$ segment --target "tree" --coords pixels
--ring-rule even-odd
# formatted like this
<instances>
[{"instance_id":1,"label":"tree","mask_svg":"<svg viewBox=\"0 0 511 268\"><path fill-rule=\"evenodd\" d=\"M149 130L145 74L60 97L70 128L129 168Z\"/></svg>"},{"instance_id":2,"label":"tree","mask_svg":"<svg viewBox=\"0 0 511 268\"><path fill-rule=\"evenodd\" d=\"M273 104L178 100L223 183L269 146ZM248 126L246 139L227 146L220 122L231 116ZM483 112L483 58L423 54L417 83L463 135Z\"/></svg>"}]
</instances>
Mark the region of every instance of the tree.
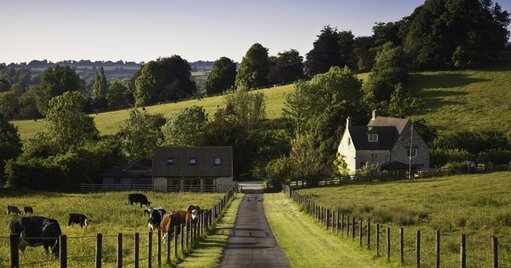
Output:
<instances>
[{"instance_id":1,"label":"tree","mask_svg":"<svg viewBox=\"0 0 511 268\"><path fill-rule=\"evenodd\" d=\"M386 112L388 116L400 118L407 118L412 115L416 113L417 111L423 107L423 103L419 100L411 95L410 91L404 89L402 84L398 83L395 87L394 91L391 96Z\"/></svg>"},{"instance_id":2,"label":"tree","mask_svg":"<svg viewBox=\"0 0 511 268\"><path fill-rule=\"evenodd\" d=\"M34 94L32 90L29 90L21 95L18 99L19 105L19 109L18 116L22 119L34 119L39 118L42 116L41 115L38 111Z\"/></svg>"},{"instance_id":3,"label":"tree","mask_svg":"<svg viewBox=\"0 0 511 268\"><path fill-rule=\"evenodd\" d=\"M284 118L290 122L293 127L295 137L307 134L319 148L318 149L323 160L322 163L332 163L336 147L339 142L345 126L344 122L348 116L353 117L355 121L361 119L366 112L361 103L362 94L361 83L350 70L346 67L342 69L338 67L333 67L326 73L317 75L310 81L297 83L295 86L295 91L289 94L284 105Z\"/></svg>"},{"instance_id":4,"label":"tree","mask_svg":"<svg viewBox=\"0 0 511 268\"><path fill-rule=\"evenodd\" d=\"M368 104L371 109L376 109L381 111L385 111L397 85L404 82L407 77L407 72L405 68L405 60L403 51L401 47L393 47L391 43L387 43L382 46L377 54L375 63L364 85L365 97Z\"/></svg>"},{"instance_id":5,"label":"tree","mask_svg":"<svg viewBox=\"0 0 511 268\"><path fill-rule=\"evenodd\" d=\"M0 79L0 93L3 92L9 91L10 88L10 84L8 80L4 79Z\"/></svg>"},{"instance_id":6,"label":"tree","mask_svg":"<svg viewBox=\"0 0 511 268\"><path fill-rule=\"evenodd\" d=\"M298 50L291 49L291 50L278 53L278 55L273 61L271 60L269 71L267 78L268 82L272 84L285 84L297 81L304 78L303 65L303 57L300 56Z\"/></svg>"},{"instance_id":7,"label":"tree","mask_svg":"<svg viewBox=\"0 0 511 268\"><path fill-rule=\"evenodd\" d=\"M356 61L354 53L355 46L354 41L354 37L351 31L346 31L338 32L337 29L325 26L318 37L318 38L313 44L313 48L306 56L305 64L306 74L310 77L314 76L314 75L327 72L330 68L336 66L341 67L348 66L352 68L355 67Z\"/></svg>"},{"instance_id":8,"label":"tree","mask_svg":"<svg viewBox=\"0 0 511 268\"><path fill-rule=\"evenodd\" d=\"M177 55L170 57L160 58L155 61L151 61L142 67L140 75L135 78L135 89L134 93L136 105L147 105L159 102L176 101L181 98L192 96L196 91L196 87L191 77L191 68L188 62Z\"/></svg>"},{"instance_id":9,"label":"tree","mask_svg":"<svg viewBox=\"0 0 511 268\"><path fill-rule=\"evenodd\" d=\"M234 87L236 76L236 64L230 59L226 57L222 57L215 62L207 79L206 90L207 94L214 94L223 92L230 89Z\"/></svg>"},{"instance_id":10,"label":"tree","mask_svg":"<svg viewBox=\"0 0 511 268\"><path fill-rule=\"evenodd\" d=\"M82 87L79 75L69 66L62 66L58 64L53 68L49 68L44 71L42 79L38 90L35 90L34 92L36 96L36 101L38 109L41 114L45 115L48 108L48 104L49 100L56 96L59 96L68 91L78 91Z\"/></svg>"},{"instance_id":11,"label":"tree","mask_svg":"<svg viewBox=\"0 0 511 268\"><path fill-rule=\"evenodd\" d=\"M255 93L251 93L246 89L239 89L225 96L226 104L225 109L216 112L224 113L226 119L239 124L249 129L255 128L261 121L265 119L266 114L265 110L266 106L265 105L264 94L259 92Z\"/></svg>"},{"instance_id":12,"label":"tree","mask_svg":"<svg viewBox=\"0 0 511 268\"><path fill-rule=\"evenodd\" d=\"M123 84L119 81L115 81L109 86L108 91L107 98L108 106L111 108L121 108L129 106L129 97L130 93L128 88Z\"/></svg>"},{"instance_id":13,"label":"tree","mask_svg":"<svg viewBox=\"0 0 511 268\"><path fill-rule=\"evenodd\" d=\"M291 149L290 158L294 168L294 177L297 179L306 179L308 185L317 185L317 181L322 165L323 167L321 153L318 147L317 140L313 136L308 133L303 133L305 134L295 137L291 142Z\"/></svg>"},{"instance_id":14,"label":"tree","mask_svg":"<svg viewBox=\"0 0 511 268\"><path fill-rule=\"evenodd\" d=\"M20 138L16 127L7 120L9 119L0 112L0 182L4 174L4 169L6 161L10 159L15 159L22 151L22 146Z\"/></svg>"},{"instance_id":15,"label":"tree","mask_svg":"<svg viewBox=\"0 0 511 268\"><path fill-rule=\"evenodd\" d=\"M50 100L46 117L48 126L47 127L49 136L53 142L60 150L60 152L64 152L68 150L82 146L85 142L98 137L99 133L94 124L93 118L82 112L85 99L79 92L73 91L71 92L67 92Z\"/></svg>"},{"instance_id":16,"label":"tree","mask_svg":"<svg viewBox=\"0 0 511 268\"><path fill-rule=\"evenodd\" d=\"M129 161L136 161L145 158L152 158L154 148L159 140L161 139L161 133L160 128L166 122L162 115L150 115L145 111L141 111L138 109L132 109L127 119L123 122L123 126L117 135L123 149L123 153Z\"/></svg>"},{"instance_id":17,"label":"tree","mask_svg":"<svg viewBox=\"0 0 511 268\"><path fill-rule=\"evenodd\" d=\"M246 53L241 62L236 78L235 84L238 89L243 88L251 89L267 85L266 78L268 72L269 66L268 49L264 47L258 43L254 43L249 49Z\"/></svg>"},{"instance_id":18,"label":"tree","mask_svg":"<svg viewBox=\"0 0 511 268\"><path fill-rule=\"evenodd\" d=\"M92 97L94 104L95 107L102 108L106 106L106 100L108 87L108 83L104 73L104 71L103 67L100 67L99 71L97 71L96 75L92 89Z\"/></svg>"},{"instance_id":19,"label":"tree","mask_svg":"<svg viewBox=\"0 0 511 268\"><path fill-rule=\"evenodd\" d=\"M162 128L163 140L159 143L164 146L196 146L203 145L204 141L204 136L208 121L208 116L203 107L194 105L186 108L169 118Z\"/></svg>"},{"instance_id":20,"label":"tree","mask_svg":"<svg viewBox=\"0 0 511 268\"><path fill-rule=\"evenodd\" d=\"M357 66L359 71L364 72L370 71L370 70L374 64L375 54L373 49L374 45L374 37L361 36L363 37L358 37L354 39L355 45L355 53L357 60Z\"/></svg>"},{"instance_id":21,"label":"tree","mask_svg":"<svg viewBox=\"0 0 511 268\"><path fill-rule=\"evenodd\" d=\"M19 107L18 99L16 95L12 92L3 92L5 93L0 93L0 113L3 113L7 118L11 119L18 113Z\"/></svg>"}]
</instances>

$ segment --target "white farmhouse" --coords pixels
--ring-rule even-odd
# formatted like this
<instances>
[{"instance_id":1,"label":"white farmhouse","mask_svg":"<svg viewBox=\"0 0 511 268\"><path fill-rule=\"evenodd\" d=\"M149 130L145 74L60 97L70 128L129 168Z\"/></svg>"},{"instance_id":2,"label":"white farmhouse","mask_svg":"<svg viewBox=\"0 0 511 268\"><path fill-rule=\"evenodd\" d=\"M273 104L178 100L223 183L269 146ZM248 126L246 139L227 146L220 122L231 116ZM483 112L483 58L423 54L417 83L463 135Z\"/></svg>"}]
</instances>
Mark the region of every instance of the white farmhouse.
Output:
<instances>
[{"instance_id":1,"label":"white farmhouse","mask_svg":"<svg viewBox=\"0 0 511 268\"><path fill-rule=\"evenodd\" d=\"M351 126L350 117L347 118L347 124L341 141L338 148L338 152L345 157L344 159L351 174L366 165L376 167L382 170L386 170L395 175L406 173L411 165L412 172L425 171L429 169L429 149L427 145L413 127L412 123L409 119L405 119L377 116L376 111L373 111L372 118L366 126Z\"/></svg>"}]
</instances>

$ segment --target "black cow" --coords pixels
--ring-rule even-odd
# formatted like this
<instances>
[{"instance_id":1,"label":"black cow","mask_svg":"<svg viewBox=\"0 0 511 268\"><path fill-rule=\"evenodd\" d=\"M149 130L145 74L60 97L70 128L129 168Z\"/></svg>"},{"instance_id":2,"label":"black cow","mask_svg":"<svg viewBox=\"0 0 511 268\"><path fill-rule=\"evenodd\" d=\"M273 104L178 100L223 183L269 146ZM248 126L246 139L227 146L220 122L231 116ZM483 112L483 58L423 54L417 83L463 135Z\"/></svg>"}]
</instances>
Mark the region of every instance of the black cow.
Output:
<instances>
[{"instance_id":1,"label":"black cow","mask_svg":"<svg viewBox=\"0 0 511 268\"><path fill-rule=\"evenodd\" d=\"M33 208L29 206L25 206L24 209L24 213L27 214L33 214Z\"/></svg>"},{"instance_id":2,"label":"black cow","mask_svg":"<svg viewBox=\"0 0 511 268\"><path fill-rule=\"evenodd\" d=\"M140 203L140 207L142 207L142 205L150 206L150 203L145 195L137 193L133 193L128 195L129 202L132 206L133 203Z\"/></svg>"},{"instance_id":3,"label":"black cow","mask_svg":"<svg viewBox=\"0 0 511 268\"><path fill-rule=\"evenodd\" d=\"M19 244L19 249L23 252L27 245L34 247L42 245L47 253L49 248L57 259L59 255L59 237L62 233L58 222L57 220L39 216L26 216L24 217L16 217L11 220L9 226L11 234L19 235L20 239Z\"/></svg>"},{"instance_id":4,"label":"black cow","mask_svg":"<svg viewBox=\"0 0 511 268\"><path fill-rule=\"evenodd\" d=\"M21 214L21 212L17 206L13 206L9 205L7 207L7 214L12 214L16 215Z\"/></svg>"},{"instance_id":5,"label":"black cow","mask_svg":"<svg viewBox=\"0 0 511 268\"><path fill-rule=\"evenodd\" d=\"M154 231L154 227L155 228L159 226L164 214L166 213L166 210L165 209L160 207L161 208L151 208L143 211L149 216L148 223L148 227L152 230L150 231Z\"/></svg>"},{"instance_id":6,"label":"black cow","mask_svg":"<svg viewBox=\"0 0 511 268\"><path fill-rule=\"evenodd\" d=\"M68 226L70 226L74 224L80 224L80 227L87 226L89 222L88 218L85 215L76 213L70 213L69 216L68 222Z\"/></svg>"}]
</instances>

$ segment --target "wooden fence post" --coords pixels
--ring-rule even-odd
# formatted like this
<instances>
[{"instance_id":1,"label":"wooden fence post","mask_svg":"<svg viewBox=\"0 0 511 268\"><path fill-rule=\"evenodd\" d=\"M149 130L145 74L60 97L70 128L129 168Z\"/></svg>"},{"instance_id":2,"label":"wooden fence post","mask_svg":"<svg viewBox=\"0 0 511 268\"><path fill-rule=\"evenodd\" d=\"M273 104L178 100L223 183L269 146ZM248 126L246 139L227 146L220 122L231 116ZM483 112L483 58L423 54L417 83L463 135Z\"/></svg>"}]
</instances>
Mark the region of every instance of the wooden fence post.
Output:
<instances>
[{"instance_id":1,"label":"wooden fence post","mask_svg":"<svg viewBox=\"0 0 511 268\"><path fill-rule=\"evenodd\" d=\"M326 214L325 217L326 215L325 220L325 226L328 231L329 227L330 213L329 209L325 209Z\"/></svg>"},{"instance_id":2,"label":"wooden fence post","mask_svg":"<svg viewBox=\"0 0 511 268\"><path fill-rule=\"evenodd\" d=\"M390 261L391 247L390 231L390 227L387 227L387 260Z\"/></svg>"},{"instance_id":3,"label":"wooden fence post","mask_svg":"<svg viewBox=\"0 0 511 268\"><path fill-rule=\"evenodd\" d=\"M461 234L460 241L460 267L462 268L466 268L466 239L465 234Z\"/></svg>"},{"instance_id":4,"label":"wooden fence post","mask_svg":"<svg viewBox=\"0 0 511 268\"><path fill-rule=\"evenodd\" d=\"M347 226L346 230L346 234L349 238L350 224L350 217L351 216L347 215L347 223L346 228Z\"/></svg>"},{"instance_id":5,"label":"wooden fence post","mask_svg":"<svg viewBox=\"0 0 511 268\"><path fill-rule=\"evenodd\" d=\"M367 248L370 249L371 247L371 230L370 219L368 219L367 224Z\"/></svg>"},{"instance_id":6,"label":"wooden fence post","mask_svg":"<svg viewBox=\"0 0 511 268\"><path fill-rule=\"evenodd\" d=\"M148 252L147 267L150 268L151 268L152 264L152 232L148 232ZM168 233L167 234L168 236Z\"/></svg>"},{"instance_id":7,"label":"wooden fence post","mask_svg":"<svg viewBox=\"0 0 511 268\"><path fill-rule=\"evenodd\" d=\"M134 267L137 268L139 267L139 241L140 243L139 233L135 233L134 236Z\"/></svg>"},{"instance_id":8,"label":"wooden fence post","mask_svg":"<svg viewBox=\"0 0 511 268\"><path fill-rule=\"evenodd\" d=\"M440 268L440 236L440 232L438 229L436 232L436 240L436 268Z\"/></svg>"},{"instance_id":9,"label":"wooden fence post","mask_svg":"<svg viewBox=\"0 0 511 268\"><path fill-rule=\"evenodd\" d=\"M10 237L10 255L11 267L15 268L19 268L19 251L18 247L19 243L19 235L15 234L11 234Z\"/></svg>"},{"instance_id":10,"label":"wooden fence post","mask_svg":"<svg viewBox=\"0 0 511 268\"><path fill-rule=\"evenodd\" d=\"M185 253L184 242L184 235L185 227L185 223L182 223L180 228L181 230L180 242L181 246L181 253L183 257Z\"/></svg>"},{"instance_id":11,"label":"wooden fence post","mask_svg":"<svg viewBox=\"0 0 511 268\"><path fill-rule=\"evenodd\" d=\"M61 235L60 238L60 267L63 268L67 268L67 236L65 235Z\"/></svg>"},{"instance_id":12,"label":"wooden fence post","mask_svg":"<svg viewBox=\"0 0 511 268\"><path fill-rule=\"evenodd\" d=\"M400 262L402 266L404 263L404 230L402 226L400 229Z\"/></svg>"},{"instance_id":13,"label":"wooden fence post","mask_svg":"<svg viewBox=\"0 0 511 268\"><path fill-rule=\"evenodd\" d=\"M359 222L359 247L362 247L363 245L363 219L360 219Z\"/></svg>"},{"instance_id":14,"label":"wooden fence post","mask_svg":"<svg viewBox=\"0 0 511 268\"><path fill-rule=\"evenodd\" d=\"M157 234L157 263L158 267L161 267L161 233L160 229L158 229Z\"/></svg>"},{"instance_id":15,"label":"wooden fence post","mask_svg":"<svg viewBox=\"0 0 511 268\"><path fill-rule=\"evenodd\" d=\"M339 227L340 222L342 225L341 220L341 214L338 210L336 214L337 221L336 219L336 233L338 236L339 232L339 228L340 226Z\"/></svg>"},{"instance_id":16,"label":"wooden fence post","mask_svg":"<svg viewBox=\"0 0 511 268\"><path fill-rule=\"evenodd\" d=\"M117 267L120 268L121 268L123 264L122 263L122 233L118 233L117 240Z\"/></svg>"},{"instance_id":17,"label":"wooden fence post","mask_svg":"<svg viewBox=\"0 0 511 268\"><path fill-rule=\"evenodd\" d=\"M342 213L341 216L341 232L344 232L344 213Z\"/></svg>"},{"instance_id":18,"label":"wooden fence post","mask_svg":"<svg viewBox=\"0 0 511 268\"><path fill-rule=\"evenodd\" d=\"M499 264L498 263L498 238L494 236L492 236L492 241L493 259L493 268L498 268Z\"/></svg>"},{"instance_id":19,"label":"wooden fence post","mask_svg":"<svg viewBox=\"0 0 511 268\"><path fill-rule=\"evenodd\" d=\"M169 233L167 230L166 244L166 254L167 264L170 264L171 260L171 246Z\"/></svg>"},{"instance_id":20,"label":"wooden fence post","mask_svg":"<svg viewBox=\"0 0 511 268\"><path fill-rule=\"evenodd\" d=\"M376 232L375 230L376 234L376 256L379 257L380 243L380 226L378 222L376 225Z\"/></svg>"},{"instance_id":21,"label":"wooden fence post","mask_svg":"<svg viewBox=\"0 0 511 268\"><path fill-rule=\"evenodd\" d=\"M189 222L184 224L186 225L186 248L188 252L189 249L189 239L190 225L191 223Z\"/></svg>"},{"instance_id":22,"label":"wooden fence post","mask_svg":"<svg viewBox=\"0 0 511 268\"><path fill-rule=\"evenodd\" d=\"M421 247L421 234L420 230L417 230L416 237L416 262L417 268L420 268L421 258L421 253L420 255Z\"/></svg>"},{"instance_id":23,"label":"wooden fence post","mask_svg":"<svg viewBox=\"0 0 511 268\"><path fill-rule=\"evenodd\" d=\"M352 240L354 241L356 234L355 229L356 231L356 221L355 217L352 217Z\"/></svg>"},{"instance_id":24,"label":"wooden fence post","mask_svg":"<svg viewBox=\"0 0 511 268\"><path fill-rule=\"evenodd\" d=\"M96 256L95 267L97 268L101 268L102 264L102 235L101 233L97 233L96 238Z\"/></svg>"}]
</instances>

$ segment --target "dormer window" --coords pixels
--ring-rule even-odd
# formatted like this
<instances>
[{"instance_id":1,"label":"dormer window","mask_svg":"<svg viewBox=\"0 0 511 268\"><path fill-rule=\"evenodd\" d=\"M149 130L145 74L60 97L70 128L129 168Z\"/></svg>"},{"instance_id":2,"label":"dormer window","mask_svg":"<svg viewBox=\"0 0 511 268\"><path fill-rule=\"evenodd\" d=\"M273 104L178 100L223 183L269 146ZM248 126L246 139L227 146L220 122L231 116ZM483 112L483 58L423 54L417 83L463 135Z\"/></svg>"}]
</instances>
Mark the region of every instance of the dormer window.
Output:
<instances>
[{"instance_id":1,"label":"dormer window","mask_svg":"<svg viewBox=\"0 0 511 268\"><path fill-rule=\"evenodd\" d=\"M188 164L191 165L196 165L197 163L197 158L193 157L191 157L190 159L189 157Z\"/></svg>"},{"instance_id":2,"label":"dormer window","mask_svg":"<svg viewBox=\"0 0 511 268\"><path fill-rule=\"evenodd\" d=\"M376 133L369 133L368 136L368 142L378 142L378 134Z\"/></svg>"}]
</instances>

